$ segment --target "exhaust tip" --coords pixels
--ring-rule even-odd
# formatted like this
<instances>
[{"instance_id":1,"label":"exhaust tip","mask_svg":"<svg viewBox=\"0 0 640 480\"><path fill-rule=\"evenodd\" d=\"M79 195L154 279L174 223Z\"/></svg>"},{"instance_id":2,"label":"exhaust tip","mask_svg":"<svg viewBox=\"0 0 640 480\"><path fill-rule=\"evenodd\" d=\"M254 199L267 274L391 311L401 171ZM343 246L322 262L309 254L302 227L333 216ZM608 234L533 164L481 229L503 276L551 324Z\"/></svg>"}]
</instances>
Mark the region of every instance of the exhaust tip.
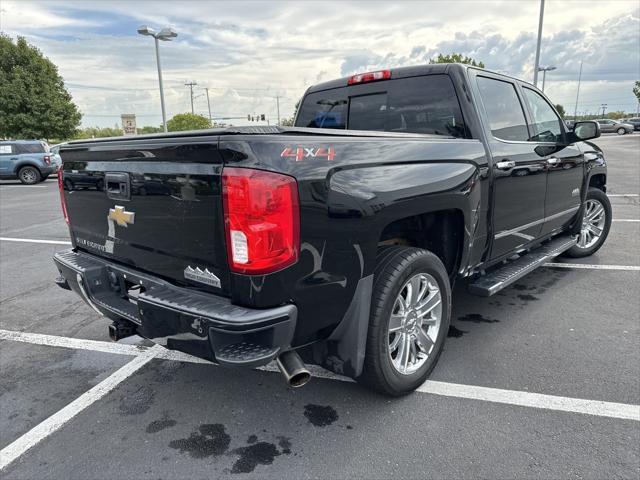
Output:
<instances>
[{"instance_id":1,"label":"exhaust tip","mask_svg":"<svg viewBox=\"0 0 640 480\"><path fill-rule=\"evenodd\" d=\"M281 354L277 359L277 364L289 386L293 388L298 388L303 386L308 383L311 378L311 375L299 355L295 351L291 350Z\"/></svg>"},{"instance_id":2,"label":"exhaust tip","mask_svg":"<svg viewBox=\"0 0 640 480\"><path fill-rule=\"evenodd\" d=\"M298 388L303 386L307 384L311 379L310 371L304 371L296 374L289 379L289 386L293 388Z\"/></svg>"}]
</instances>

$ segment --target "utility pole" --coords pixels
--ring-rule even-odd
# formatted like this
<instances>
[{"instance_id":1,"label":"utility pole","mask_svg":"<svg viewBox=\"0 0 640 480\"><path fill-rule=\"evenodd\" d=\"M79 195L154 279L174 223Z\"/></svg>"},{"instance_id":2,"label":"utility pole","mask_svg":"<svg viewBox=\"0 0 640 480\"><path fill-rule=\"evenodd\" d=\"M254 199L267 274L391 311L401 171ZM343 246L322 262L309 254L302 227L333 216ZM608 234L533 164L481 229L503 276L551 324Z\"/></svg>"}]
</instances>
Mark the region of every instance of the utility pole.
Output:
<instances>
[{"instance_id":1,"label":"utility pole","mask_svg":"<svg viewBox=\"0 0 640 480\"><path fill-rule=\"evenodd\" d=\"M209 88L207 87L205 87L206 95L207 97L208 111L210 123L211 126L213 126L212 123L211 108L210 103L209 92Z\"/></svg>"},{"instance_id":2,"label":"utility pole","mask_svg":"<svg viewBox=\"0 0 640 480\"><path fill-rule=\"evenodd\" d=\"M538 74L539 66L540 53L542 33L544 12L544 8L545 0L541 0L540 6L540 10L538 32L537 43L535 59L534 72L534 79L533 84L537 87Z\"/></svg>"},{"instance_id":3,"label":"utility pole","mask_svg":"<svg viewBox=\"0 0 640 480\"><path fill-rule=\"evenodd\" d=\"M277 124L279 127L280 123L280 115L279 100L279 96L276 96L277 112Z\"/></svg>"},{"instance_id":4,"label":"utility pole","mask_svg":"<svg viewBox=\"0 0 640 480\"><path fill-rule=\"evenodd\" d=\"M574 112L574 122L577 118L577 110L579 95L581 82L581 78L583 63L581 59L580 66L578 82L576 97Z\"/></svg>"},{"instance_id":5,"label":"utility pole","mask_svg":"<svg viewBox=\"0 0 640 480\"><path fill-rule=\"evenodd\" d=\"M191 112L193 115L194 113L194 106L193 99L194 101L193 92L193 87L198 85L197 84L197 83L192 81L188 83L183 84L191 89L190 90Z\"/></svg>"},{"instance_id":6,"label":"utility pole","mask_svg":"<svg viewBox=\"0 0 640 480\"><path fill-rule=\"evenodd\" d=\"M602 111L602 115L603 117L605 116L605 112L606 110L607 104L601 104Z\"/></svg>"}]
</instances>

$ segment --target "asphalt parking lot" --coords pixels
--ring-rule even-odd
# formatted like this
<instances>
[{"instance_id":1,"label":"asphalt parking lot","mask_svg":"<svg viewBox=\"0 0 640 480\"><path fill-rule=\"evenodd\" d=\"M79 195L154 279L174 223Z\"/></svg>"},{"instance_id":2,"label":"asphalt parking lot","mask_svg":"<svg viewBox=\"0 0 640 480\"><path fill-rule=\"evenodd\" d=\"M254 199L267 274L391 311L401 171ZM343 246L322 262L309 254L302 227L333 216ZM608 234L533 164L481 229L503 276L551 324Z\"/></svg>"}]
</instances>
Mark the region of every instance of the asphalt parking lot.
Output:
<instances>
[{"instance_id":1,"label":"asphalt parking lot","mask_svg":"<svg viewBox=\"0 0 640 480\"><path fill-rule=\"evenodd\" d=\"M56 178L29 188L12 181L0 181L0 473L3 479L204 478L227 476L242 478L480 478L639 478L640 467L640 134L602 137L596 141L605 151L609 168L608 191L613 204L614 220L608 241L597 255L580 261L559 259L489 299L469 296L459 284L454 294L453 324L443 354L430 380L416 393L394 401L322 372L303 389L289 390L280 375L269 371L231 371L160 349L134 336L119 344L108 343L107 322L73 294L54 286L53 252L67 248L68 230L61 216Z\"/></svg>"}]
</instances>

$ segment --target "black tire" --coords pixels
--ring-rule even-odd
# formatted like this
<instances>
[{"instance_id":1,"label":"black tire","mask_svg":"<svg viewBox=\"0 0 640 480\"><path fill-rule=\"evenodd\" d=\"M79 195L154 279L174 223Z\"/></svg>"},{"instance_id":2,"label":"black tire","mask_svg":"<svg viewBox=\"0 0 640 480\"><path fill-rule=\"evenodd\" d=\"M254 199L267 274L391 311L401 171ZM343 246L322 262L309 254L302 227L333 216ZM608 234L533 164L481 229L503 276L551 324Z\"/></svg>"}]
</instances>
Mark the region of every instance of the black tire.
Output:
<instances>
[{"instance_id":1,"label":"black tire","mask_svg":"<svg viewBox=\"0 0 640 480\"><path fill-rule=\"evenodd\" d=\"M618 136L619 135L623 135L627 133L626 131L627 130L623 128L619 128L617 131Z\"/></svg>"},{"instance_id":2,"label":"black tire","mask_svg":"<svg viewBox=\"0 0 640 480\"><path fill-rule=\"evenodd\" d=\"M600 203L604 208L605 217L602 232L597 242L587 248L583 248L578 245L573 246L573 247L565 252L564 256L575 258L579 258L589 256L598 251L604 243L608 235L610 229L612 218L612 208L608 197L602 190L592 187L588 190L585 204L590 200L594 200ZM586 209L582 215L586 214Z\"/></svg>"},{"instance_id":3,"label":"black tire","mask_svg":"<svg viewBox=\"0 0 640 480\"><path fill-rule=\"evenodd\" d=\"M41 180L42 176L40 172L37 167L31 166L23 166L18 172L18 178L20 182L26 185L31 185L39 183Z\"/></svg>"},{"instance_id":4,"label":"black tire","mask_svg":"<svg viewBox=\"0 0 640 480\"><path fill-rule=\"evenodd\" d=\"M412 392L425 381L435 366L444 344L449 326L451 311L451 286L445 267L438 257L426 250L409 247L388 246L378 250L376 267L374 271L374 280L366 350L363 373L358 381L382 393L393 396L401 396ZM397 298L406 282L418 273L425 273L435 279L440 292L442 305L440 326L433 347L424 363L412 374L402 374L393 366L389 346L390 334L388 330L392 311Z\"/></svg>"}]
</instances>

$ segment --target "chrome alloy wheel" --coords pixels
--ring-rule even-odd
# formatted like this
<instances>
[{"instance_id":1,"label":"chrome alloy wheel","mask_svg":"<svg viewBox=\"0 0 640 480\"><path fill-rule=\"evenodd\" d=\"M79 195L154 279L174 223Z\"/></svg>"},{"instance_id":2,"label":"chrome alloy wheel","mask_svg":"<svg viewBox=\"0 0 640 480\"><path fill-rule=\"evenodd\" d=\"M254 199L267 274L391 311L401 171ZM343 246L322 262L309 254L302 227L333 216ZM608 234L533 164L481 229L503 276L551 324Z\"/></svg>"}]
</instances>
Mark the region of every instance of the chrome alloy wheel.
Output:
<instances>
[{"instance_id":1,"label":"chrome alloy wheel","mask_svg":"<svg viewBox=\"0 0 640 480\"><path fill-rule=\"evenodd\" d=\"M419 273L408 280L401 289L394 303L389 323L388 334L388 350L393 366L400 374L407 375L414 373L424 365L435 346L442 320L442 300L440 290L434 277L426 273Z\"/></svg>"},{"instance_id":2,"label":"chrome alloy wheel","mask_svg":"<svg viewBox=\"0 0 640 480\"><path fill-rule=\"evenodd\" d=\"M606 221L606 212L604 207L601 202L595 199L590 199L586 202L581 229L577 244L579 248L584 249L590 248L598 242L604 230Z\"/></svg>"}]
</instances>

